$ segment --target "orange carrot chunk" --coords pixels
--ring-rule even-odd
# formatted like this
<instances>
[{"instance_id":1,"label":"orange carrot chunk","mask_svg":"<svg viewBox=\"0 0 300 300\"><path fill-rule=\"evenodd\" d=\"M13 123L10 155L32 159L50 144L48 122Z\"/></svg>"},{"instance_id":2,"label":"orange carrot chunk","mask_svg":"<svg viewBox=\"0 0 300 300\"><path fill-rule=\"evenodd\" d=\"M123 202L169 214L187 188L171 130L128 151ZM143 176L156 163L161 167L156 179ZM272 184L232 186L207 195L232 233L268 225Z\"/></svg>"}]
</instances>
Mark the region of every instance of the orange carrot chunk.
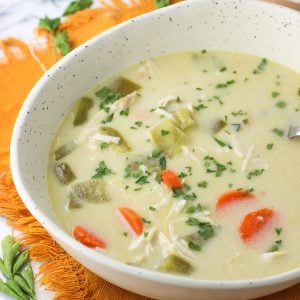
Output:
<instances>
[{"instance_id":1,"label":"orange carrot chunk","mask_svg":"<svg viewBox=\"0 0 300 300\"><path fill-rule=\"evenodd\" d=\"M252 238L264 228L268 222L270 222L274 215L274 213L271 209L265 208L259 210L248 213L244 218L241 224L239 229L241 238L245 241L247 241Z\"/></svg>"},{"instance_id":2,"label":"orange carrot chunk","mask_svg":"<svg viewBox=\"0 0 300 300\"><path fill-rule=\"evenodd\" d=\"M162 170L161 173L162 182L170 189L175 188L179 189L183 187L183 185L180 178L172 171L170 170Z\"/></svg>"},{"instance_id":3,"label":"orange carrot chunk","mask_svg":"<svg viewBox=\"0 0 300 300\"><path fill-rule=\"evenodd\" d=\"M118 211L125 220L136 235L138 235L142 234L144 226L144 224L142 218L133 210L129 208L125 207L122 207L117 209Z\"/></svg>"},{"instance_id":4,"label":"orange carrot chunk","mask_svg":"<svg viewBox=\"0 0 300 300\"><path fill-rule=\"evenodd\" d=\"M78 241L88 247L93 248L99 247L100 248L106 248L106 243L100 238L94 235L93 234L82 227L80 226L75 226L73 229L73 237Z\"/></svg>"},{"instance_id":5,"label":"orange carrot chunk","mask_svg":"<svg viewBox=\"0 0 300 300\"><path fill-rule=\"evenodd\" d=\"M254 199L254 195L246 191L240 190L230 190L220 195L217 201L216 207L218 208L216 209L220 209L227 205L242 201Z\"/></svg>"}]
</instances>

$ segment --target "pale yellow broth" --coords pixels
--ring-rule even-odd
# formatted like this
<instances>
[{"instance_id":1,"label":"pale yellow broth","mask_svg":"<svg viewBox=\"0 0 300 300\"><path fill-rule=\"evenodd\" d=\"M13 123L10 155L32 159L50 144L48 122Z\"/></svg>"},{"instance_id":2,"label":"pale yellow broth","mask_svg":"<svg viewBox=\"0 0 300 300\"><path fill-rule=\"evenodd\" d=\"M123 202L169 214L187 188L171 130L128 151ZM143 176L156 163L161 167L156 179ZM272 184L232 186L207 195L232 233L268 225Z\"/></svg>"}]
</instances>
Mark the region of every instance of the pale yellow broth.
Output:
<instances>
[{"instance_id":1,"label":"pale yellow broth","mask_svg":"<svg viewBox=\"0 0 300 300\"><path fill-rule=\"evenodd\" d=\"M300 217L300 166L299 162L300 140L290 140L286 136L289 125L300 125L300 74L269 60L258 74L253 73L263 58L237 53L214 51L200 51L196 53L180 53L163 56L142 62L101 83L87 94L95 102L88 114L88 120L82 125L74 127L73 122L76 107L65 117L54 139L49 158L48 181L51 200L64 228L71 234L74 226L79 225L105 240L108 248L96 250L119 261L154 270L167 255L174 253L190 263L194 270L185 276L207 279L232 279L261 278L297 268L300 264L300 242L299 237ZM198 110L194 108L191 113L196 123L194 127L186 131L190 142L184 146L184 151L170 158L166 156L167 168L178 174L184 171L188 176L182 179L196 195L196 200L185 200L181 198L174 198L171 191L154 179L155 174L148 178L149 184L138 185L133 178L124 178L126 165L137 158L149 156L156 147L151 139L150 131L167 117L153 110L160 106L158 101L170 95L179 96L180 102L174 101L162 109L169 113L184 107L192 108L200 104L199 98L207 108ZM130 152L119 153L108 147L102 150L98 141L92 143L90 139L107 115L99 106L100 100L94 93L121 75L141 85L138 99L129 107L129 116L121 116L118 110L110 123L104 124L119 130L131 148ZM80 135L84 141L71 153L60 160L68 163L77 178L70 184L91 179L101 160L114 172L102 178L109 201L102 203L85 203L81 209L67 209L69 185L60 184L53 171L53 150L73 140L77 140ZM276 216L269 226L265 227L252 241L246 242L240 237L239 226L245 214L262 208L272 209ZM178 247L178 240L198 229L185 223L189 217L202 217L205 213L215 229L214 236L201 244L201 251L193 250L183 243ZM117 207L130 207L152 224L144 224L144 234L137 237L125 226L116 213ZM216 201L221 193L238 188L253 189L254 200L228 206L220 211L216 211ZM228 167L219 178L213 173L207 173L204 157L209 155ZM211 125L219 119L227 120L227 126L216 134L212 134ZM190 214L186 212L189 207L198 203L204 207L203 211ZM282 245L278 251L265 255L276 240L282 240ZM246 175L257 169L264 169L262 174L248 179ZM169 213L179 202L186 205L174 214ZM233 81L235 82L223 88L216 88L217 84ZM232 147L221 146L214 140L214 136ZM280 136L271 131L275 128L284 130L284 135ZM207 188L196 186L201 181L207 181ZM131 249L138 238L140 247ZM240 129L236 132L232 124L240 124ZM284 101L286 107L279 107L278 101ZM241 110L247 115L232 115ZM277 235L275 228L282 228L281 234ZM141 128L135 125L136 120L142 122ZM267 148L267 144L274 144L272 149ZM225 164L232 161L232 167ZM173 229L170 233L170 223ZM155 207L155 211L148 208Z\"/></svg>"}]
</instances>

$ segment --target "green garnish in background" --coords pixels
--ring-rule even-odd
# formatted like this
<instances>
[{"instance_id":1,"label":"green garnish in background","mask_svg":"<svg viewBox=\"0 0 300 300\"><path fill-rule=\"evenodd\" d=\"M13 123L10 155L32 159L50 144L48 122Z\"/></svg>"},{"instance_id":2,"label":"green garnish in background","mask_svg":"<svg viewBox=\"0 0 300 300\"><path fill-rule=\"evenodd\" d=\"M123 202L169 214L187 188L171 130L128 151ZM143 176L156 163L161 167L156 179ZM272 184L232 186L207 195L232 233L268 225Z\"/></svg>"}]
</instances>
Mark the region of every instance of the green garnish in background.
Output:
<instances>
[{"instance_id":1,"label":"green garnish in background","mask_svg":"<svg viewBox=\"0 0 300 300\"><path fill-rule=\"evenodd\" d=\"M29 258L29 250L22 250L20 247L20 243L15 240L12 236L8 235L3 239L1 243L3 260L0 257L0 270L6 279L6 283L0 279L0 291L18 300L23 300L36 299L34 287L34 277Z\"/></svg>"},{"instance_id":2,"label":"green garnish in background","mask_svg":"<svg viewBox=\"0 0 300 300\"><path fill-rule=\"evenodd\" d=\"M49 31L52 33L54 40L54 45L60 52L63 56L70 52L72 48L69 42L69 38L67 32L68 31L63 31L59 30L59 26L61 22L61 17L53 18L52 19L47 16L39 19L39 27ZM75 0L70 3L66 8L63 13L62 17L71 15L79 11L87 8L91 6L94 0Z\"/></svg>"},{"instance_id":3,"label":"green garnish in background","mask_svg":"<svg viewBox=\"0 0 300 300\"><path fill-rule=\"evenodd\" d=\"M156 9L162 8L168 6L170 4L170 0L155 0L154 3L155 1L155 5Z\"/></svg>"}]
</instances>

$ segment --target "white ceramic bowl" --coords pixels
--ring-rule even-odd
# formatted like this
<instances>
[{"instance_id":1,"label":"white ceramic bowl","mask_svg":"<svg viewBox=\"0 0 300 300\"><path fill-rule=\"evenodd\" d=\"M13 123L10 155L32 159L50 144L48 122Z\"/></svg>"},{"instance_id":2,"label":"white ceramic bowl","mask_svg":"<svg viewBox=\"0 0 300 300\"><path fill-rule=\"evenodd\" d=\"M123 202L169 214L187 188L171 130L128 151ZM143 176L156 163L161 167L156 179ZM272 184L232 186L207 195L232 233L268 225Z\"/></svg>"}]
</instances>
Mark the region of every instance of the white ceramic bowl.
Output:
<instances>
[{"instance_id":1,"label":"white ceramic bowl","mask_svg":"<svg viewBox=\"0 0 300 300\"><path fill-rule=\"evenodd\" d=\"M147 58L176 51L207 49L218 49L251 53L272 59L300 71L300 14L295 11L253 0L226 1L196 0L188 1L136 18L118 26L92 39L69 54L47 72L36 85L27 98L16 121L11 146L11 164L13 176L17 190L28 209L62 247L76 259L92 271L118 286L140 294L159 299L231 299L246 299L258 297L284 289L300 281L300 268L272 277L249 280L214 281L195 279L164 274L127 265L104 256L82 245L69 236L60 225L53 211L49 197L45 178L49 148L53 137L63 117L81 95L107 77L122 69Z\"/></svg>"}]
</instances>

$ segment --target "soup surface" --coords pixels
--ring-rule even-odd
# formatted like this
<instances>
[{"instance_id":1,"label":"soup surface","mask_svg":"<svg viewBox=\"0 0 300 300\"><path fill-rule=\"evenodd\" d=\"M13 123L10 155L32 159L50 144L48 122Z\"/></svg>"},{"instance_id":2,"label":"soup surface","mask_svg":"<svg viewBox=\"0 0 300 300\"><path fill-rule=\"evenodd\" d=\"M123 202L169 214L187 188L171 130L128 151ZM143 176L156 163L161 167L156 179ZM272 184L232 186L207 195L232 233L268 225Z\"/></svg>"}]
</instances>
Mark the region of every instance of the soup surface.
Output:
<instances>
[{"instance_id":1,"label":"soup surface","mask_svg":"<svg viewBox=\"0 0 300 300\"><path fill-rule=\"evenodd\" d=\"M300 74L268 60L243 54L203 50L198 52L171 54L142 62L101 83L78 101L74 108L65 118L54 139L50 153L48 173L49 192L54 206L64 227L74 238L95 250L125 263L165 272L206 279L233 279L260 278L289 270L300 266L300 243L298 230L300 226L300 166L299 162L300 140L287 138L288 127L292 125L300 125Z\"/></svg>"}]
</instances>

